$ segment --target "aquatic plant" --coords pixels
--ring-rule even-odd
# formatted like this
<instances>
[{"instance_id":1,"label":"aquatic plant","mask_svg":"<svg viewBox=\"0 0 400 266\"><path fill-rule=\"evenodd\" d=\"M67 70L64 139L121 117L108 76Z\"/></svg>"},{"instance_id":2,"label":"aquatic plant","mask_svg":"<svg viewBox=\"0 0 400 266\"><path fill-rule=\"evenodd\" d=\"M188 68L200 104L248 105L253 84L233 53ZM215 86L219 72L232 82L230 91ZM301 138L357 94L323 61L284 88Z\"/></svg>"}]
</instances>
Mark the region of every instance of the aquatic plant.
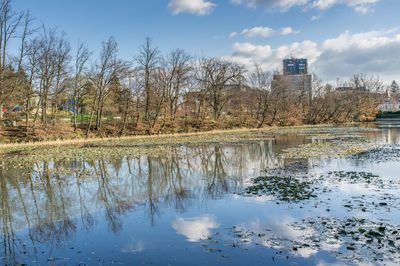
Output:
<instances>
[{"instance_id":1,"label":"aquatic plant","mask_svg":"<svg viewBox=\"0 0 400 266\"><path fill-rule=\"evenodd\" d=\"M286 202L297 202L308 199L317 197L315 193L316 189L311 182L295 178L290 177L270 176L264 176L253 179L253 185L246 188L246 193L256 195L269 195L274 197L275 199Z\"/></svg>"}]
</instances>

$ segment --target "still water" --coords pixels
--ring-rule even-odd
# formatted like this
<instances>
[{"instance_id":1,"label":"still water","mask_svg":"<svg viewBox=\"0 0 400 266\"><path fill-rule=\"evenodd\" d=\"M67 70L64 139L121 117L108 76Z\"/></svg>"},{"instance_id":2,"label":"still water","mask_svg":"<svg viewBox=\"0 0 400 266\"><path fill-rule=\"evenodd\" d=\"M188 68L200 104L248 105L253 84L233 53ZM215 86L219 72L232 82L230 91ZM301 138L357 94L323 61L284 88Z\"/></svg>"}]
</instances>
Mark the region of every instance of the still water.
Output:
<instances>
[{"instance_id":1,"label":"still water","mask_svg":"<svg viewBox=\"0 0 400 266\"><path fill-rule=\"evenodd\" d=\"M399 254L400 208L399 187L400 159L396 144L400 142L400 128L380 128L373 131L357 133L375 142L385 144L391 155L385 157L385 151L366 156L331 159L283 159L280 155L287 149L315 141L314 137L306 134L290 134L273 136L256 142L225 145L199 145L170 147L170 154L164 158L146 157L88 161L83 158L74 162L35 162L25 169L0 169L0 264L55 265L132 265L141 264L164 265L299 265L362 264L400 264ZM265 175L267 169L285 171L289 174L320 178L312 197L300 200L281 200L268 193L254 195L245 191L252 183L252 178ZM389 236L364 239L355 233L373 230ZM359 180L360 176L367 178L373 175L372 181ZM358 176L354 180L348 176Z\"/></svg>"}]
</instances>

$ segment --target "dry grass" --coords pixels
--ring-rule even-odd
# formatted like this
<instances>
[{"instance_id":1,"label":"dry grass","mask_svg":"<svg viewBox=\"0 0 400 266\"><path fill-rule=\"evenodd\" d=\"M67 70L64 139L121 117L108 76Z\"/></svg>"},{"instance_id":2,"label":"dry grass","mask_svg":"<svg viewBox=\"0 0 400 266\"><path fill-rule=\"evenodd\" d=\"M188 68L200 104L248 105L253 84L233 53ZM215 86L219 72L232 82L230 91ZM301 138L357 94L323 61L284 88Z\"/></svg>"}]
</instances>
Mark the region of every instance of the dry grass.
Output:
<instances>
[{"instance_id":1,"label":"dry grass","mask_svg":"<svg viewBox=\"0 0 400 266\"><path fill-rule=\"evenodd\" d=\"M46 141L16 143L12 143L0 144L0 149L4 148L17 147L56 146L78 145L82 145L104 141L125 140L131 140L150 139L172 137L177 137L196 136L218 134L229 133L242 132L255 131L255 129L250 129L242 128L244 129L221 130L217 130L202 132L185 133L169 134L152 135L148 136L144 135L128 136L116 137L112 137L98 138L100 137L92 138L78 139L74 139Z\"/></svg>"},{"instance_id":2,"label":"dry grass","mask_svg":"<svg viewBox=\"0 0 400 266\"><path fill-rule=\"evenodd\" d=\"M255 133L259 132L270 133L274 133L296 132L296 130L315 128L327 127L331 127L333 125L325 124L319 125L305 125L301 126L279 127L272 127L257 129L242 128L238 129L218 130L206 131L202 132L180 133L169 134L149 135L151 136L145 135L126 136L118 137L107 137L101 138L97 137L93 138L71 139L62 139L47 141L28 142L0 144L0 150L3 149L14 148L12 149L35 147L58 146L70 146L77 145L77 146L108 141L138 140L171 138L190 137L197 136L214 135L229 134L251 132Z\"/></svg>"}]
</instances>

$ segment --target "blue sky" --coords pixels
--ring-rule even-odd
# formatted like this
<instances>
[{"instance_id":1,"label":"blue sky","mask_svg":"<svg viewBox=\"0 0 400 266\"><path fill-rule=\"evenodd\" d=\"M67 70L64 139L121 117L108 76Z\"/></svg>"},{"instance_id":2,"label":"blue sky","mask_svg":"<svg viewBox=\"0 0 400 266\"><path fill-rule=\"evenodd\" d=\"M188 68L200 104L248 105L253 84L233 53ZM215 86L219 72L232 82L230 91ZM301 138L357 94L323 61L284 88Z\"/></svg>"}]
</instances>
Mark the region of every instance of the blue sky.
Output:
<instances>
[{"instance_id":1,"label":"blue sky","mask_svg":"<svg viewBox=\"0 0 400 266\"><path fill-rule=\"evenodd\" d=\"M78 0L15 0L14 6L16 10L30 9L38 24L43 23L47 26L56 26L65 33L73 46L80 40L85 41L94 53L93 57L95 61L102 41L113 35L119 43L120 56L131 60L146 37L152 37L154 44L165 54L175 48L182 48L193 55L226 57L250 66L256 61L269 71L278 68L283 57L292 55L309 58L311 70L324 80L330 81L362 72L379 75L383 79L388 80L397 79L400 67L400 61L395 57L400 56L400 37L398 13L400 9L400 1L396 0Z\"/></svg>"}]
</instances>

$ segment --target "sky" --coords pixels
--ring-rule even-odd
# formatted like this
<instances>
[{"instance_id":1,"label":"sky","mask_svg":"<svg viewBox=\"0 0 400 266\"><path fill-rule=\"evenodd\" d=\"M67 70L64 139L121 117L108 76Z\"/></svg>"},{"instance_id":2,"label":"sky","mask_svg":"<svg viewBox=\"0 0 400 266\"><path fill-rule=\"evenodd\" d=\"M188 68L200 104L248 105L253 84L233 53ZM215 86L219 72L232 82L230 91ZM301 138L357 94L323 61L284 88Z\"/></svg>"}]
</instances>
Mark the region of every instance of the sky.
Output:
<instances>
[{"instance_id":1,"label":"sky","mask_svg":"<svg viewBox=\"0 0 400 266\"><path fill-rule=\"evenodd\" d=\"M178 47L197 57L222 57L244 64L250 68L257 62L266 70L281 69L282 59L292 56L309 59L309 70L325 81L334 82L337 78L346 79L357 73L364 73L374 75L387 82L400 79L400 40L399 0L14 0L14 10L29 9L36 20L35 24L56 27L70 40L72 48L80 41L85 42L93 53L93 60L97 59L102 42L114 35L119 45L119 56L132 61L146 37L152 38L153 43L164 55Z\"/></svg>"}]
</instances>

